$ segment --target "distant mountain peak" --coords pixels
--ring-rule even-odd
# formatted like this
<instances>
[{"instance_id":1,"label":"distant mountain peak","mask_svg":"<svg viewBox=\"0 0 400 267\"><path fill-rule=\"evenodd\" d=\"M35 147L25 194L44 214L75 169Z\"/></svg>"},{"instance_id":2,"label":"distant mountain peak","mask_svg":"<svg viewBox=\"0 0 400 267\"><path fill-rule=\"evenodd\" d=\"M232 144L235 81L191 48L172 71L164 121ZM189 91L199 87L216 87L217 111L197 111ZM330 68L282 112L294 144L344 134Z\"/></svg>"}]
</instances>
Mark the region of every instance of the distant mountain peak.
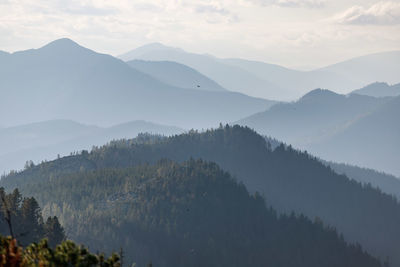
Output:
<instances>
[{"instance_id":1,"label":"distant mountain peak","mask_svg":"<svg viewBox=\"0 0 400 267\"><path fill-rule=\"evenodd\" d=\"M385 82L375 82L373 83L368 85L360 89L355 90L350 93L352 95L363 95L375 97L379 97L396 96L400 95L400 83L391 85Z\"/></svg>"},{"instance_id":2,"label":"distant mountain peak","mask_svg":"<svg viewBox=\"0 0 400 267\"><path fill-rule=\"evenodd\" d=\"M332 91L325 89L318 88L311 91L304 95L300 100L310 99L313 98L330 97L335 97L340 96L340 95Z\"/></svg>"},{"instance_id":3,"label":"distant mountain peak","mask_svg":"<svg viewBox=\"0 0 400 267\"><path fill-rule=\"evenodd\" d=\"M367 87L377 85L384 86L386 86L384 87L389 86L389 84L385 82L377 82L379 81L375 82L371 84L366 86Z\"/></svg>"},{"instance_id":4,"label":"distant mountain peak","mask_svg":"<svg viewBox=\"0 0 400 267\"><path fill-rule=\"evenodd\" d=\"M53 41L40 48L40 49L44 50L61 51L66 51L80 49L88 49L83 47L74 41L68 38L62 38Z\"/></svg>"},{"instance_id":5,"label":"distant mountain peak","mask_svg":"<svg viewBox=\"0 0 400 267\"><path fill-rule=\"evenodd\" d=\"M152 42L154 43L149 43L136 48L135 50L146 49L156 50L160 49L167 50L171 50L184 51L180 48L174 47L165 45L159 42Z\"/></svg>"},{"instance_id":6,"label":"distant mountain peak","mask_svg":"<svg viewBox=\"0 0 400 267\"><path fill-rule=\"evenodd\" d=\"M156 51L168 51L181 52L185 52L184 50L180 48L167 46L163 44L158 42L154 42L154 43L145 44L145 45L138 47L123 54L119 56L118 57L126 61L136 59L142 56L142 55Z\"/></svg>"},{"instance_id":7,"label":"distant mountain peak","mask_svg":"<svg viewBox=\"0 0 400 267\"><path fill-rule=\"evenodd\" d=\"M172 47L167 46L159 42L152 42L154 43L149 43L139 47L137 49L141 48L145 48L160 49L171 49Z\"/></svg>"},{"instance_id":8,"label":"distant mountain peak","mask_svg":"<svg viewBox=\"0 0 400 267\"><path fill-rule=\"evenodd\" d=\"M78 46L80 45L71 39L67 38L59 38L61 39L57 39L53 41L44 46Z\"/></svg>"}]
</instances>

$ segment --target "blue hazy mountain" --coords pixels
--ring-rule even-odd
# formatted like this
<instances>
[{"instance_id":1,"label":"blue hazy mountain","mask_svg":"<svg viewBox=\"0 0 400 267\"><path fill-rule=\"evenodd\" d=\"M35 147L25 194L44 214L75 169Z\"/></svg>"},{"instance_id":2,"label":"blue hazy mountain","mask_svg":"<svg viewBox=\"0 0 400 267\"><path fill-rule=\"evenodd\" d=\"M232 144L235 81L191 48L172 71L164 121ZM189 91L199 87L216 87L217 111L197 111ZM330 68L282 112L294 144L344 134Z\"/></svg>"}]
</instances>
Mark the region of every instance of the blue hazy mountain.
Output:
<instances>
[{"instance_id":1,"label":"blue hazy mountain","mask_svg":"<svg viewBox=\"0 0 400 267\"><path fill-rule=\"evenodd\" d=\"M379 106L388 101L386 98L380 99L368 96L354 95L341 95L328 90L316 89L305 95L295 102L277 104L266 111L255 114L239 121L239 124L250 126L259 132L279 139L290 144L302 147L311 142L316 142L331 135L337 131L343 126L360 116L374 110Z\"/></svg>"},{"instance_id":2,"label":"blue hazy mountain","mask_svg":"<svg viewBox=\"0 0 400 267\"><path fill-rule=\"evenodd\" d=\"M232 65L227 64L219 59L209 55L203 55L185 52L183 49L168 47L158 43L143 46L118 57L126 61L137 59L156 61L174 61L188 66L195 69L216 82L228 90L239 92L254 96L263 97L269 96L269 99L275 99L284 100L291 99L292 95L296 94L296 89L288 90L281 88L265 79L243 69Z\"/></svg>"},{"instance_id":3,"label":"blue hazy mountain","mask_svg":"<svg viewBox=\"0 0 400 267\"><path fill-rule=\"evenodd\" d=\"M349 79L360 82L364 85L379 81L386 82L390 84L400 83L400 51L391 51L389 52L385 52L372 54L351 59L319 69L318 71L324 71L337 74Z\"/></svg>"},{"instance_id":4,"label":"blue hazy mountain","mask_svg":"<svg viewBox=\"0 0 400 267\"><path fill-rule=\"evenodd\" d=\"M8 128L0 129L0 145L1 149L0 154L2 155L19 150L59 143L63 141L68 140L87 135L90 135L101 130L101 127L84 125L73 121L63 120L56 120L52 121L48 121L17 126Z\"/></svg>"},{"instance_id":5,"label":"blue hazy mountain","mask_svg":"<svg viewBox=\"0 0 400 267\"><path fill-rule=\"evenodd\" d=\"M55 159L58 155L62 156L69 155L71 152L91 149L94 146L102 145L112 140L136 137L140 133L148 133L168 136L181 133L185 130L177 127L157 124L144 121L133 121L105 128L91 125L86 125L72 121L64 120L52 120L13 127L0 129L0 174L12 170L18 170L24 167L25 162L32 160L37 163L43 160L50 160Z\"/></svg>"},{"instance_id":6,"label":"blue hazy mountain","mask_svg":"<svg viewBox=\"0 0 400 267\"><path fill-rule=\"evenodd\" d=\"M39 49L34 49L13 53L0 62L0 89L2 96L0 100L0 124L6 126L25 124L36 121L59 119L67 119L76 121L86 124L93 124L107 126L134 120L144 120L187 128L216 126L220 122L225 122L243 117L270 107L274 102L262 99L253 98L239 93L225 92L216 92L184 89L170 86L144 73L137 71L124 62L109 55L100 54L83 47L68 39L59 39Z\"/></svg>"},{"instance_id":7,"label":"blue hazy mountain","mask_svg":"<svg viewBox=\"0 0 400 267\"><path fill-rule=\"evenodd\" d=\"M357 82L351 79L343 77L342 75L332 72L318 70L312 71L300 71L287 68L278 65L265 63L263 62L240 59L223 59L222 61L227 64L236 66L249 72L265 79L287 90L295 87L297 94L293 95L290 100L294 100L310 90L314 88L325 88L339 92L349 90L349 88L357 88L365 83L361 82Z\"/></svg>"},{"instance_id":8,"label":"blue hazy mountain","mask_svg":"<svg viewBox=\"0 0 400 267\"><path fill-rule=\"evenodd\" d=\"M378 188L383 192L395 196L400 201L400 178L393 175L387 174L383 172L379 172L375 170L366 168L362 168L357 166L347 164L331 162L322 162L331 167L336 173L345 175L349 178L364 184L369 184L373 187Z\"/></svg>"},{"instance_id":9,"label":"blue hazy mountain","mask_svg":"<svg viewBox=\"0 0 400 267\"><path fill-rule=\"evenodd\" d=\"M194 69L179 63L168 61L153 61L133 60L127 62L130 66L137 70L147 74L169 85L181 88L195 89L199 90L212 91L227 91L225 89L215 82L207 77L203 75Z\"/></svg>"},{"instance_id":10,"label":"blue hazy mountain","mask_svg":"<svg viewBox=\"0 0 400 267\"><path fill-rule=\"evenodd\" d=\"M391 51L361 56L321 68L309 71L296 71L279 66L260 62L237 59L224 60L224 62L229 62L260 76L264 76L269 75L268 80L284 88L291 87L301 88L305 92L313 88L325 88L342 93L348 93L353 89L358 88L377 81L383 81L392 84L400 82L400 51Z\"/></svg>"},{"instance_id":11,"label":"blue hazy mountain","mask_svg":"<svg viewBox=\"0 0 400 267\"><path fill-rule=\"evenodd\" d=\"M355 90L350 93L354 94L367 95L377 97L395 96L399 96L400 94L400 83L392 85L382 82L376 82L359 89Z\"/></svg>"},{"instance_id":12,"label":"blue hazy mountain","mask_svg":"<svg viewBox=\"0 0 400 267\"><path fill-rule=\"evenodd\" d=\"M345 175L352 180L359 182L365 185L369 185L380 190L385 193L394 196L400 200L400 178L393 175L367 168L364 168L353 165L328 161L321 159L319 161L333 169L337 174L341 174ZM288 145L274 138L269 137L265 137L266 141L271 145L271 149L275 150L277 148L281 145L288 147Z\"/></svg>"},{"instance_id":13,"label":"blue hazy mountain","mask_svg":"<svg viewBox=\"0 0 400 267\"><path fill-rule=\"evenodd\" d=\"M2 59L10 55L8 54L10 53L8 53L4 51L1 51L0 49L0 58Z\"/></svg>"},{"instance_id":14,"label":"blue hazy mountain","mask_svg":"<svg viewBox=\"0 0 400 267\"><path fill-rule=\"evenodd\" d=\"M342 95L326 90L317 89L310 92L295 102L279 104L264 112L258 113L239 121L239 124L248 126L263 134L277 138L298 148L307 150L324 159L359 165L398 175L400 171L396 162L400 155L397 149L400 145L398 136L400 136L398 117L399 112L394 100L390 97L382 98L377 98L355 94Z\"/></svg>"},{"instance_id":15,"label":"blue hazy mountain","mask_svg":"<svg viewBox=\"0 0 400 267\"><path fill-rule=\"evenodd\" d=\"M399 163L400 157L400 121L399 117L400 111L400 97L396 97L381 106L374 111L364 115L350 123L321 143L315 143L309 146L310 151L325 159L343 162L349 162L356 165L369 167L377 170L391 173L400 177L400 167Z\"/></svg>"},{"instance_id":16,"label":"blue hazy mountain","mask_svg":"<svg viewBox=\"0 0 400 267\"><path fill-rule=\"evenodd\" d=\"M191 67L217 82L226 89L264 98L282 100L294 100L314 88L325 88L342 93L348 93L353 90L375 81L384 81L392 83L400 82L400 62L398 58L399 52L390 52L364 56L323 68L310 71L299 71L263 62L238 59L222 59L207 55L188 53L181 49L166 46L156 43L140 47L120 56L124 61L139 59L156 61L165 60L178 62ZM374 67L368 67L370 63Z\"/></svg>"}]
</instances>

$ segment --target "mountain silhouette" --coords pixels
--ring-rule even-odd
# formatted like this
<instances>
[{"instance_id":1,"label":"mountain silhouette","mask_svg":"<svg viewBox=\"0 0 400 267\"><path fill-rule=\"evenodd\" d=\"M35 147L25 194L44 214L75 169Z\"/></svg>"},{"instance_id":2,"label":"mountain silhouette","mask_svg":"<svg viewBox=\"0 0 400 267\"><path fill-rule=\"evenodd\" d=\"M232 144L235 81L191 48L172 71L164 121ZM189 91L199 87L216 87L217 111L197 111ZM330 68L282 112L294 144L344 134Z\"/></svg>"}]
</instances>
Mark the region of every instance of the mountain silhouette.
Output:
<instances>
[{"instance_id":1,"label":"mountain silhouette","mask_svg":"<svg viewBox=\"0 0 400 267\"><path fill-rule=\"evenodd\" d=\"M94 146L98 146L103 145L113 140L134 138L141 133L147 133L163 135L170 135L182 133L183 129L176 127L156 124L144 121L133 121L108 127L101 127L81 124L73 121L63 120L52 120L13 127L0 129L0 173L7 173L12 170L21 170L27 161L32 161L38 163L44 160L52 160L60 156L66 156L75 151L89 150Z\"/></svg>"},{"instance_id":2,"label":"mountain silhouette","mask_svg":"<svg viewBox=\"0 0 400 267\"><path fill-rule=\"evenodd\" d=\"M400 68L399 51L387 52L359 57L322 68L309 71L299 71L273 64L263 62L232 58L226 59L217 58L213 56L186 52L182 49L170 47L158 43L142 46L118 57L126 61L136 59L156 61L174 61L193 68L215 81L226 89L243 93L254 96L285 101L293 101L313 88L325 88L342 93L349 93L353 90L359 88L376 81L385 81L391 83L399 82Z\"/></svg>"},{"instance_id":3,"label":"mountain silhouette","mask_svg":"<svg viewBox=\"0 0 400 267\"><path fill-rule=\"evenodd\" d=\"M130 66L159 80L169 85L181 88L195 89L209 91L227 91L225 89L215 82L197 71L187 66L175 62L165 61L153 61L133 60L127 62Z\"/></svg>"},{"instance_id":4,"label":"mountain silhouette","mask_svg":"<svg viewBox=\"0 0 400 267\"><path fill-rule=\"evenodd\" d=\"M355 90L350 93L354 94L367 95L377 97L395 96L399 96L400 94L400 83L392 85L382 82L377 82L372 84L371 84L364 87L360 89Z\"/></svg>"},{"instance_id":5,"label":"mountain silhouette","mask_svg":"<svg viewBox=\"0 0 400 267\"><path fill-rule=\"evenodd\" d=\"M398 127L398 109L396 100L389 97L379 98L355 94L342 95L326 90L317 89L310 92L295 102L278 104L265 111L240 120L239 124L248 126L262 133L279 139L298 148L306 150L326 160L348 163L389 173L399 176L400 172L396 159L400 158L397 150L400 131Z\"/></svg>"},{"instance_id":6,"label":"mountain silhouette","mask_svg":"<svg viewBox=\"0 0 400 267\"><path fill-rule=\"evenodd\" d=\"M0 63L0 86L2 94L0 101L0 124L8 126L31 123L31 122L58 119L74 120L86 124L94 124L102 126L108 126L134 120L144 120L162 124L175 125L185 128L200 127L208 127L239 118L267 108L276 102L246 96L242 94L229 92L217 92L197 90L188 90L168 85L154 78L131 67L124 62L109 55L100 54L83 47L68 39L61 39L50 43L41 48L17 52L7 56Z\"/></svg>"}]
</instances>

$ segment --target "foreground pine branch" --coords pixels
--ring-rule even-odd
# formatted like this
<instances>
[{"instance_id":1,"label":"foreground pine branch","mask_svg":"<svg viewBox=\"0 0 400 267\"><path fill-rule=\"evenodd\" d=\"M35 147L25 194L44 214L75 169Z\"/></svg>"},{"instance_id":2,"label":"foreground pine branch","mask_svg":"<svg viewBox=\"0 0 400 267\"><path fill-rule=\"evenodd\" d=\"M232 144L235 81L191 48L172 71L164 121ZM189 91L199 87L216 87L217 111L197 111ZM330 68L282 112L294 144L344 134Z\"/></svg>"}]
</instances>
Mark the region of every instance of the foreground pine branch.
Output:
<instances>
[{"instance_id":1,"label":"foreground pine branch","mask_svg":"<svg viewBox=\"0 0 400 267\"><path fill-rule=\"evenodd\" d=\"M46 239L44 239L38 243L33 243L24 248L18 245L17 240L10 237L0 237L0 267L9 267L58 266L78 266L87 267L91 266L112 267L120 267L120 257L114 253L107 259L103 254L92 254L85 247L76 245L73 241L65 241L58 245L57 245L55 249L50 248Z\"/></svg>"}]
</instances>

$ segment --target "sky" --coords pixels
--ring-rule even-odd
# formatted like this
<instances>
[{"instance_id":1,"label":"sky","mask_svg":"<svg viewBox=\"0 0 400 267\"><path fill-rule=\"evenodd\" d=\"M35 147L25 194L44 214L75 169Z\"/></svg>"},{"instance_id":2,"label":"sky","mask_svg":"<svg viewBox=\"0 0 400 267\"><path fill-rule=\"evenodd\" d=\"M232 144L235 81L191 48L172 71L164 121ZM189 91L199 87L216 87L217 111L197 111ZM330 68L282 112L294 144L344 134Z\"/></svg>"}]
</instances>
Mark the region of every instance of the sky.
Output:
<instances>
[{"instance_id":1,"label":"sky","mask_svg":"<svg viewBox=\"0 0 400 267\"><path fill-rule=\"evenodd\" d=\"M371 0L200 0L193 1L173 0L45 0L0 0L0 50L11 52L40 47L53 40L66 37L72 39L82 45L96 51L116 56L147 43L159 42L169 46L178 47L190 52L209 54L224 58L243 58L268 62L298 69L306 70L324 66L354 57L383 51L400 50L400 0L383 1Z\"/></svg>"}]
</instances>

